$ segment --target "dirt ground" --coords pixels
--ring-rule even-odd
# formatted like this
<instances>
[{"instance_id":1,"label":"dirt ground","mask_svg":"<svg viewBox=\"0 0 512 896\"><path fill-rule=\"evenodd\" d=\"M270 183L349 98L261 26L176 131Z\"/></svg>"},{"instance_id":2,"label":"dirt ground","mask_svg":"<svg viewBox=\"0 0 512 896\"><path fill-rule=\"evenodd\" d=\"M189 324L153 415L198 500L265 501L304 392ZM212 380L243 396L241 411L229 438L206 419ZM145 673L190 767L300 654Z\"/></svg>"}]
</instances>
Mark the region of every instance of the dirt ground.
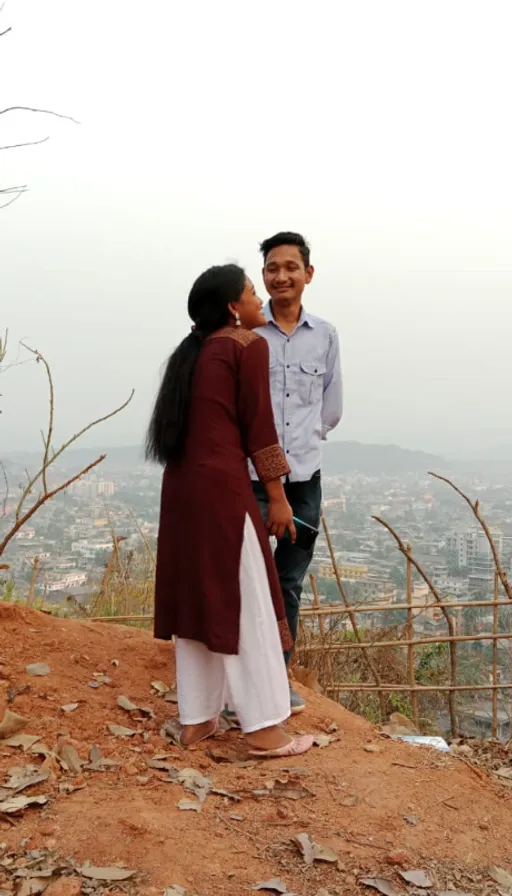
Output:
<instances>
[{"instance_id":1,"label":"dirt ground","mask_svg":"<svg viewBox=\"0 0 512 896\"><path fill-rule=\"evenodd\" d=\"M172 645L155 642L149 634L122 626L62 620L0 602L0 721L6 709L28 719L22 733L40 736L50 756L0 744L0 789L9 768L29 765L50 769L49 779L23 791L24 795L45 794L50 798L45 806L30 806L18 815L0 815L0 856L20 856L28 850L48 849L72 858L77 867L88 861L97 866L124 865L138 874L124 884L97 884L95 892L157 894L177 884L192 896L240 895L275 877L292 893L301 896L371 893L361 879L379 877L392 881L397 893L413 893L400 878L400 872L427 868L433 880L432 893L451 888L474 894L499 892L486 872L490 865L505 868L512 862L511 791L459 758L390 741L364 721L323 697L303 690L308 711L288 724L291 732L330 733L334 740L295 760L254 763L245 760L239 734L232 730L187 753L159 736L163 724L178 712L175 703L165 702L152 686L154 680L173 686L175 675ZM163 755L162 761L179 770L191 768L211 779L211 787L229 794L208 793L199 811L177 808L183 799L197 803L197 797L175 780L176 772L147 766ZM116 763L101 770L80 769L73 776L55 757L65 743L75 747L81 759L89 763L90 749L98 745L102 757ZM331 850L328 861L306 863L293 839L302 833ZM17 892L9 867L4 871L0 860L0 893ZM154 712L154 718L136 710L128 712L116 705L120 695ZM26 674L26 665L46 662L51 672L41 677ZM131 738L111 735L109 723L137 730ZM76 703L78 707L66 712L61 707Z\"/></svg>"}]
</instances>

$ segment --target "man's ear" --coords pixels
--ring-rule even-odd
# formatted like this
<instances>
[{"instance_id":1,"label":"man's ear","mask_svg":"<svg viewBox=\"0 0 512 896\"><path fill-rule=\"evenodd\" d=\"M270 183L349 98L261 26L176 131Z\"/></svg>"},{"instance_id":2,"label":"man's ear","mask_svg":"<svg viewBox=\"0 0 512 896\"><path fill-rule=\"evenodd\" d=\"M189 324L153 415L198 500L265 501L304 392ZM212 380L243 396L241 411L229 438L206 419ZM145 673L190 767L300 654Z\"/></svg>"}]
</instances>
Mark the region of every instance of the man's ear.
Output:
<instances>
[{"instance_id":1,"label":"man's ear","mask_svg":"<svg viewBox=\"0 0 512 896\"><path fill-rule=\"evenodd\" d=\"M309 265L306 269L306 284L310 284L313 278L315 271L313 265Z\"/></svg>"}]
</instances>

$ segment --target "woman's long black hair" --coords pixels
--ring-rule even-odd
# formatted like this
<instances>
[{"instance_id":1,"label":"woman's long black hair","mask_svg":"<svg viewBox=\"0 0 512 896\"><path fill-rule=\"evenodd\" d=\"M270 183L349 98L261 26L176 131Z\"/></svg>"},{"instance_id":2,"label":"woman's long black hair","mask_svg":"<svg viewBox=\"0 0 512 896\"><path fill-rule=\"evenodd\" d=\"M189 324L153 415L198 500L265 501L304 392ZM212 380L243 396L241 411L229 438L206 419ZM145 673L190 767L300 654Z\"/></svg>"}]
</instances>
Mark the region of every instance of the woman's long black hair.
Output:
<instances>
[{"instance_id":1,"label":"woman's long black hair","mask_svg":"<svg viewBox=\"0 0 512 896\"><path fill-rule=\"evenodd\" d=\"M146 437L146 458L164 464L179 460L183 453L186 437L191 390L194 372L204 339L209 335L227 324L230 317L229 304L239 301L245 286L245 271L235 264L212 267L199 276L193 285L188 298L188 313L194 325L192 331L178 346L169 359L159 391Z\"/></svg>"}]
</instances>

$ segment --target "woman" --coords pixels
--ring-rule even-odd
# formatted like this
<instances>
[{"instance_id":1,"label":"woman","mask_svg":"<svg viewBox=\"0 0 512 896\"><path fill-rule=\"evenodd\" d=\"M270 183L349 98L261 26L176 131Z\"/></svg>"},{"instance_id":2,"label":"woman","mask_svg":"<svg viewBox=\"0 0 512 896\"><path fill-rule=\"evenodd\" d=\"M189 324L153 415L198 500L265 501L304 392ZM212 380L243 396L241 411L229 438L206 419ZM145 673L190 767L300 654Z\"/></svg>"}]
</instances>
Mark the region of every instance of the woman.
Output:
<instances>
[{"instance_id":1,"label":"woman","mask_svg":"<svg viewBox=\"0 0 512 896\"><path fill-rule=\"evenodd\" d=\"M250 330L266 324L255 289L241 268L233 264L209 268L195 281L188 298L188 312L194 327L169 359L147 435L147 456L164 464L155 594L155 637L168 640L176 636L177 684L182 746L191 746L217 733L219 716L227 699L235 710L252 754L264 757L298 755L312 747L313 737L292 738L280 727L290 714L289 686L282 652L291 644L283 601L267 535L295 538L292 514L280 478L290 472L277 438L271 406L269 384L269 352L267 342ZM246 458L251 458L270 497L267 532L253 495Z\"/></svg>"}]
</instances>

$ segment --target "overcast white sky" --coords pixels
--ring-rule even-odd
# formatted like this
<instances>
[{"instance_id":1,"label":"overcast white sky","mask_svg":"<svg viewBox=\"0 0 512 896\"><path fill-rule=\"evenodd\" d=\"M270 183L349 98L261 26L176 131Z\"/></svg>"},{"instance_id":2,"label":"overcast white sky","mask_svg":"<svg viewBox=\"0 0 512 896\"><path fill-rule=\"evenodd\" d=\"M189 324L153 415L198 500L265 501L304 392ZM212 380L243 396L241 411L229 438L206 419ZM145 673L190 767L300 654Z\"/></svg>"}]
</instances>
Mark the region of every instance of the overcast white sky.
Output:
<instances>
[{"instance_id":1,"label":"overcast white sky","mask_svg":"<svg viewBox=\"0 0 512 896\"><path fill-rule=\"evenodd\" d=\"M87 0L7 0L0 25L14 30L0 39L0 107L33 104L75 116L81 126L19 112L0 117L0 144L52 135L44 146L0 152L0 185L29 184L30 192L0 214L0 327L10 327L13 358L19 337L45 352L52 365L58 397L58 438L117 404L135 387L133 406L89 440L98 446L141 441L163 361L187 330L186 295L193 279L207 265L237 259L261 287L257 242L279 229L302 230L311 242L317 275L307 294L307 308L335 322L341 338L347 409L336 437L388 442L465 456L491 454L512 443L510 400L512 380L512 129L510 112L512 5L492 0L292 0L203 0ZM32 364L2 374L1 449L37 447L45 410L43 370Z\"/></svg>"}]
</instances>

